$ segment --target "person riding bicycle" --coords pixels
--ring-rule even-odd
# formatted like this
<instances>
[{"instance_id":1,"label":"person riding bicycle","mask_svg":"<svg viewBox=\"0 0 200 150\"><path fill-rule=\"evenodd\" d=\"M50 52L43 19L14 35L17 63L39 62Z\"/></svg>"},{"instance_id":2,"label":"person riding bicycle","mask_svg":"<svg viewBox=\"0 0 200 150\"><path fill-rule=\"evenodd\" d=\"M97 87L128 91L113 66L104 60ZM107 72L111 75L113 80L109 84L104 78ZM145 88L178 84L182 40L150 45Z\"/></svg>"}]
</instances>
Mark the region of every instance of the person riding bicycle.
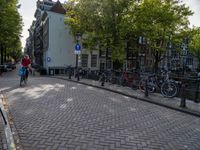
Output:
<instances>
[{"instance_id":1,"label":"person riding bicycle","mask_svg":"<svg viewBox=\"0 0 200 150\"><path fill-rule=\"evenodd\" d=\"M26 78L28 79L29 70L28 72L29 69L31 71L30 65L31 63L31 59L30 61L29 55L25 54L24 57L23 57L21 62L22 66L22 67L26 68Z\"/></svg>"}]
</instances>

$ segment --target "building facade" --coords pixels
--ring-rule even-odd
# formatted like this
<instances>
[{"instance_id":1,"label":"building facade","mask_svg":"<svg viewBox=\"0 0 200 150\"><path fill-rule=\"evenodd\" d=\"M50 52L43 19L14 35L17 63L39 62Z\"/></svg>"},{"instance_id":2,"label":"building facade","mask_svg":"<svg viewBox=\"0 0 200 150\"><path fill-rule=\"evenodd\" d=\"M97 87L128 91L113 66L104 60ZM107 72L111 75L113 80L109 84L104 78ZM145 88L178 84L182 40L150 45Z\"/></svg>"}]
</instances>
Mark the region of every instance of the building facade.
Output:
<instances>
[{"instance_id":1,"label":"building facade","mask_svg":"<svg viewBox=\"0 0 200 150\"><path fill-rule=\"evenodd\" d=\"M44 69L46 69L47 73L52 74L63 74L65 69L67 66L76 67L76 58L75 49L76 41L73 36L69 34L70 30L66 28L66 24L64 24L65 15L66 11L62 5L59 1L55 2L49 0L37 1L37 2L37 8L35 14L36 19L31 27L28 31L31 31L28 39L26 44L32 43L32 48L28 48L32 50L27 51L29 55L33 54L34 62L39 65ZM78 66L84 69L89 68L92 70L98 70L100 66L99 60L99 51L88 51L86 48L82 47L81 41L80 39L81 50L81 54L78 55Z\"/></svg>"}]
</instances>

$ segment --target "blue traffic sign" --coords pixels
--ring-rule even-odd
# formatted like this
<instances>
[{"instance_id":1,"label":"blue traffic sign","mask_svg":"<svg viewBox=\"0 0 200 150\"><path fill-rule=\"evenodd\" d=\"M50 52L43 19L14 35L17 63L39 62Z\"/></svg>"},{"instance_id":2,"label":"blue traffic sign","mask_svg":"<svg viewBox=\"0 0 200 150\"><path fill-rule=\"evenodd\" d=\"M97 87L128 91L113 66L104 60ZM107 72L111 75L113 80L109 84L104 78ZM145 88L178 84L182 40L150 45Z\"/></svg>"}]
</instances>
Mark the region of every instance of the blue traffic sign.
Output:
<instances>
[{"instance_id":1,"label":"blue traffic sign","mask_svg":"<svg viewBox=\"0 0 200 150\"><path fill-rule=\"evenodd\" d=\"M82 50L81 49L80 43L79 45L78 42L75 46L75 50L78 51Z\"/></svg>"}]
</instances>

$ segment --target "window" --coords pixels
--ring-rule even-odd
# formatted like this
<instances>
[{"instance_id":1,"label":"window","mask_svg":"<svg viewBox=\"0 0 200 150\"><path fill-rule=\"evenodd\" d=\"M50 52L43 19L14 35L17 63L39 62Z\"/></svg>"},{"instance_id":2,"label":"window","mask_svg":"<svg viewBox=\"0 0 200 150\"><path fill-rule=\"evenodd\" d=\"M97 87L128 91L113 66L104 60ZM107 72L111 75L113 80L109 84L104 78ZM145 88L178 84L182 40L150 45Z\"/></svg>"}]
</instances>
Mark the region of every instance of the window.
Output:
<instances>
[{"instance_id":1,"label":"window","mask_svg":"<svg viewBox=\"0 0 200 150\"><path fill-rule=\"evenodd\" d=\"M92 55L91 58L91 67L97 67L97 55Z\"/></svg>"},{"instance_id":2,"label":"window","mask_svg":"<svg viewBox=\"0 0 200 150\"><path fill-rule=\"evenodd\" d=\"M112 61L111 60L107 60L107 69L112 69Z\"/></svg>"},{"instance_id":3,"label":"window","mask_svg":"<svg viewBox=\"0 0 200 150\"><path fill-rule=\"evenodd\" d=\"M112 56L112 51L113 50L109 49L107 51L107 57L111 58Z\"/></svg>"},{"instance_id":4,"label":"window","mask_svg":"<svg viewBox=\"0 0 200 150\"><path fill-rule=\"evenodd\" d=\"M82 54L82 60L81 58L82 62L81 60L82 64L82 67L88 67L88 55L86 54Z\"/></svg>"},{"instance_id":5,"label":"window","mask_svg":"<svg viewBox=\"0 0 200 150\"><path fill-rule=\"evenodd\" d=\"M193 65L193 58L187 58L186 63L186 65Z\"/></svg>"},{"instance_id":6,"label":"window","mask_svg":"<svg viewBox=\"0 0 200 150\"><path fill-rule=\"evenodd\" d=\"M106 51L104 50L100 50L100 56L102 57L106 57Z\"/></svg>"}]
</instances>

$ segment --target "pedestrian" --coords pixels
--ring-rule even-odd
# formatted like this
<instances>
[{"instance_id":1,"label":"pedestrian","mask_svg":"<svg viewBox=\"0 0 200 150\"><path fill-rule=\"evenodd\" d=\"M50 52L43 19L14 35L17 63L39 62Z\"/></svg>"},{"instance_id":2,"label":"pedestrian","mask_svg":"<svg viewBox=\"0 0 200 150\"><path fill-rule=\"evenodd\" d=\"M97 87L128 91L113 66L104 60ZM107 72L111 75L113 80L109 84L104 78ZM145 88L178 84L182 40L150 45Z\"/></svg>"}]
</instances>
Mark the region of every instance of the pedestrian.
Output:
<instances>
[{"instance_id":1,"label":"pedestrian","mask_svg":"<svg viewBox=\"0 0 200 150\"><path fill-rule=\"evenodd\" d=\"M21 61L21 64L24 69L25 69L26 75L27 80L28 79L29 71L32 73L32 70L30 66L31 65L31 61L28 54L25 54Z\"/></svg>"}]
</instances>

